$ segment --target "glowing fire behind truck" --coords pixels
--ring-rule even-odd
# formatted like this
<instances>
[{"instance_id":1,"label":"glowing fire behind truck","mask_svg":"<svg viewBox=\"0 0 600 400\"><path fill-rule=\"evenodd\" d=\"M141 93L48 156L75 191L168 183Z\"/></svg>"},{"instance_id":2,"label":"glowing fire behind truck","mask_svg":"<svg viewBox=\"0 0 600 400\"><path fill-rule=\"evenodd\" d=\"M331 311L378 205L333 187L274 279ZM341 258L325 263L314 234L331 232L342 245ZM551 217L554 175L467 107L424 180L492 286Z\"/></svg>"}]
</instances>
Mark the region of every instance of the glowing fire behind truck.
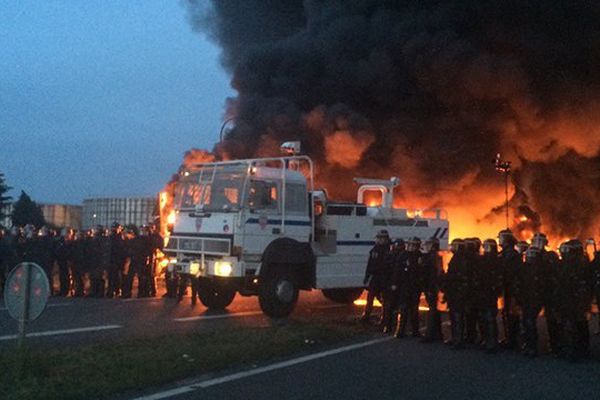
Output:
<instances>
[{"instance_id":1,"label":"glowing fire behind truck","mask_svg":"<svg viewBox=\"0 0 600 400\"><path fill-rule=\"evenodd\" d=\"M205 306L215 309L227 308L237 293L243 296L258 296L261 308L268 316L279 317L286 316L293 311L300 290L320 289L326 297L338 302L351 303L361 296L368 254L378 230L387 229L392 238L437 237L443 249L448 246L449 225L443 210L410 210L394 207L393 191L400 179L380 180L354 178L358 188L356 202L338 202L328 198L326 191L314 188L314 162L307 156L297 155L300 144L293 142L282 145L290 156L193 164L183 171L175 187L174 210L170 234L165 251L173 267L180 273L199 277L199 298Z\"/></svg>"}]
</instances>

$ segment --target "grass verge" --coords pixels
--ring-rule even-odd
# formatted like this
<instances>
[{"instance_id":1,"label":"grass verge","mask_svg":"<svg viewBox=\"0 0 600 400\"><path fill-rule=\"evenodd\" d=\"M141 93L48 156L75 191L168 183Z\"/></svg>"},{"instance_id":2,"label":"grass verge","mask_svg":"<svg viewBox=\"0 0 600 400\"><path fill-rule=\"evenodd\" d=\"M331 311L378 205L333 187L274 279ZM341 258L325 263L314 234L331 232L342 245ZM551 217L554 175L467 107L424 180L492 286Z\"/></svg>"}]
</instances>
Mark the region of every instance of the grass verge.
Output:
<instances>
[{"instance_id":1,"label":"grass verge","mask_svg":"<svg viewBox=\"0 0 600 400\"><path fill-rule=\"evenodd\" d=\"M20 356L15 350L6 350L0 353L0 398L5 400L50 399L101 399L108 398L117 393L135 389L151 387L206 373L265 361L294 354L312 351L365 335L364 330L352 323L341 321L287 321L278 325L262 328L245 328L147 338L134 338L114 343L99 344L68 350L30 351Z\"/></svg>"}]
</instances>

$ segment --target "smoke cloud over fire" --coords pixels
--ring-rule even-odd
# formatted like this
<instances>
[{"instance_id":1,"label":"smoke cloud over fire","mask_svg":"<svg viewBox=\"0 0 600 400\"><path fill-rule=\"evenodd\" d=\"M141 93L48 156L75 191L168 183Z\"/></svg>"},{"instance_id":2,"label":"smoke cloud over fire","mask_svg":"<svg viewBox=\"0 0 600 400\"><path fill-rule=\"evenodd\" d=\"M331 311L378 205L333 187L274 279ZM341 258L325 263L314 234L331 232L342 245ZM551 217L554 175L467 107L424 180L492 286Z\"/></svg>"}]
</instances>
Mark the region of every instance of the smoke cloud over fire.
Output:
<instances>
[{"instance_id":1,"label":"smoke cloud over fire","mask_svg":"<svg viewBox=\"0 0 600 400\"><path fill-rule=\"evenodd\" d=\"M585 238L599 233L600 200L600 2L577 0L560 2L552 1L418 0L396 1L376 0L212 1L209 7L205 1L187 1L191 24L222 47L222 64L231 74L237 97L226 102L226 115L235 117L235 127L214 150L216 158L234 158L276 154L280 141L302 140L304 151L318 161L317 181L337 198L354 198L353 176L401 178L400 199L405 206L442 207L448 209L454 236L494 236L503 226L504 185L502 176L495 172L492 161L497 152L514 163L510 186L511 223L523 238L540 228L558 239L575 236Z\"/></svg>"}]
</instances>

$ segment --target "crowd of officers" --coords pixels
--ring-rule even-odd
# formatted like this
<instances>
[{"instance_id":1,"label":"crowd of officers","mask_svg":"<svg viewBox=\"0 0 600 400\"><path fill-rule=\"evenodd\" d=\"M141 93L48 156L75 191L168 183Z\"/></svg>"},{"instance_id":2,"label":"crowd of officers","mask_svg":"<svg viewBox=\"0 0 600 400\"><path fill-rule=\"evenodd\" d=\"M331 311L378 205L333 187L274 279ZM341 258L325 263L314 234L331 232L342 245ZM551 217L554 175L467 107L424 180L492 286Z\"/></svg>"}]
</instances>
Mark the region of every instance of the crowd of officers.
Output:
<instances>
[{"instance_id":1,"label":"crowd of officers","mask_svg":"<svg viewBox=\"0 0 600 400\"><path fill-rule=\"evenodd\" d=\"M163 246L163 239L155 226L144 226L139 229L133 226L124 229L120 224L114 223L110 230L99 227L85 231L76 232L70 229L63 229L60 233L42 226L38 231L32 224L22 227L14 227L8 232L0 230L0 292L11 269L22 262L33 262L42 267L48 276L51 294L56 296L91 297L131 297L134 280L137 276L138 297L156 296L156 287L155 278L157 255ZM58 285L54 285L54 271L58 274Z\"/></svg>"},{"instance_id":2,"label":"crowd of officers","mask_svg":"<svg viewBox=\"0 0 600 400\"><path fill-rule=\"evenodd\" d=\"M538 329L537 320L542 311L546 321L549 349L554 356L580 360L589 356L590 344L588 317L594 297L600 302L600 253L594 248L592 257L588 256L587 246L575 238L560 245L559 254L547 249L548 241L544 233L535 233L530 245L517 241L509 229L499 232L500 251L495 239L487 239L482 243L478 238L456 239L451 242L452 257L444 271L439 253L439 240L431 238L423 243L417 238L391 241L388 232L384 230L377 235L376 243L370 253L364 282L369 291L362 320L369 322L375 297L383 299L382 325L384 333L394 334L398 338L406 337L409 324L412 336L428 341L443 340L438 295L448 309L451 334L444 342L458 349L463 348L466 343L478 344L488 352L493 353L501 346L510 349L520 349L526 356L535 357L538 351ZM424 336L420 332L418 310L422 293L428 306ZM497 323L500 303L502 322ZM499 336L499 326L504 334Z\"/></svg>"}]
</instances>

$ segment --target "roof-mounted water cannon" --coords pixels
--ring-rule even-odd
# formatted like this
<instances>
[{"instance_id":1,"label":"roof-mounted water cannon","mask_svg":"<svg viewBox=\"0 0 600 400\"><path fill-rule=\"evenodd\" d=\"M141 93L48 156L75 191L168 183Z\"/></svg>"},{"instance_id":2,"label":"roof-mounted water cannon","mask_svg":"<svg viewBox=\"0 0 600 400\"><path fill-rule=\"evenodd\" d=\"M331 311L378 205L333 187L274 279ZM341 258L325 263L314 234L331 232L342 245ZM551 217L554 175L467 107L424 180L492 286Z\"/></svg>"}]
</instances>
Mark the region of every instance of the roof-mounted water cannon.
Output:
<instances>
[{"instance_id":1,"label":"roof-mounted water cannon","mask_svg":"<svg viewBox=\"0 0 600 400\"><path fill-rule=\"evenodd\" d=\"M300 154L301 148L301 142L299 141L288 141L290 142L285 142L280 146L280 150L284 155L289 156L295 156Z\"/></svg>"},{"instance_id":2,"label":"roof-mounted water cannon","mask_svg":"<svg viewBox=\"0 0 600 400\"><path fill-rule=\"evenodd\" d=\"M359 186L357 197L357 202L365 205L365 192L379 191L381 194L381 207L386 208L393 208L393 191L395 187L399 186L401 180L397 177L393 177L388 180L373 179L365 178L354 178L354 183L358 184Z\"/></svg>"}]
</instances>

